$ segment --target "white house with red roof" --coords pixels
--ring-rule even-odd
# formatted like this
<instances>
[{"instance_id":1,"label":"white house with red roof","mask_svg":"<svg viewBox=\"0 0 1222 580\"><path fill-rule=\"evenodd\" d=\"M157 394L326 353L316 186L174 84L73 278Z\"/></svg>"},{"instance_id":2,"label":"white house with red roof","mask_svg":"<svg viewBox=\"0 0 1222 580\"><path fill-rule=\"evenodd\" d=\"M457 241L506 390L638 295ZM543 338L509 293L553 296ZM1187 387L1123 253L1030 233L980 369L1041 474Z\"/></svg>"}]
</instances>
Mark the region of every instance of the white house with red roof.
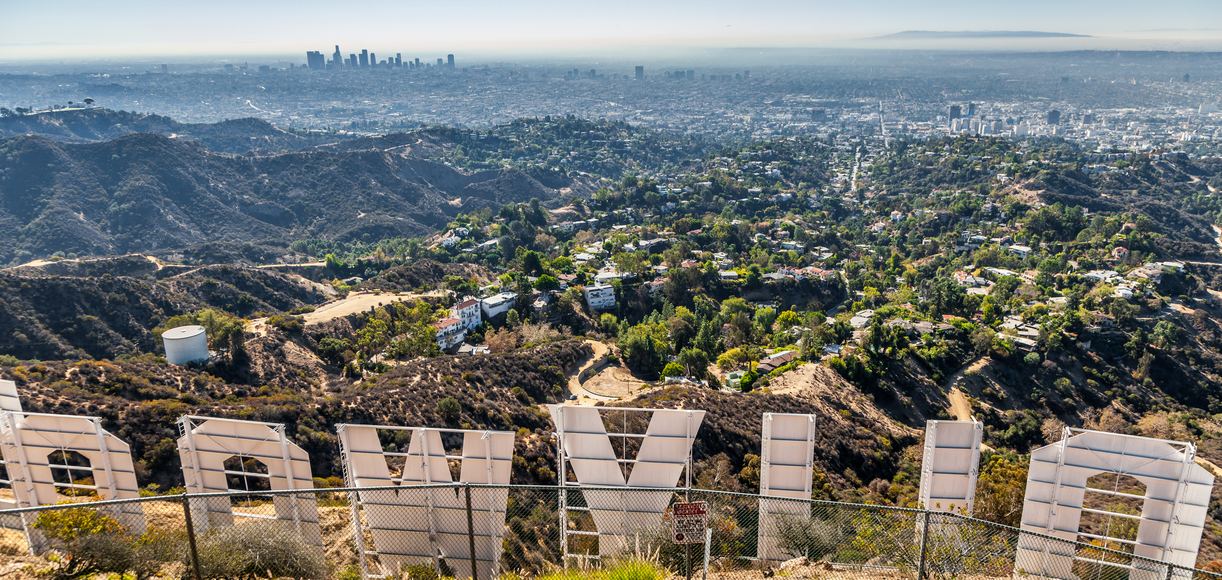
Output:
<instances>
[{"instance_id":1,"label":"white house with red roof","mask_svg":"<svg viewBox=\"0 0 1222 580\"><path fill-rule=\"evenodd\" d=\"M453 317L448 317L435 322L433 326L436 332L436 342L441 350L446 351L451 349L463 343L465 339L466 329L461 319Z\"/></svg>"},{"instance_id":2,"label":"white house with red roof","mask_svg":"<svg viewBox=\"0 0 1222 580\"><path fill-rule=\"evenodd\" d=\"M451 309L451 316L461 320L465 330L473 330L479 326L482 322L481 304L479 300L473 297L467 296L461 301L453 305Z\"/></svg>"}]
</instances>

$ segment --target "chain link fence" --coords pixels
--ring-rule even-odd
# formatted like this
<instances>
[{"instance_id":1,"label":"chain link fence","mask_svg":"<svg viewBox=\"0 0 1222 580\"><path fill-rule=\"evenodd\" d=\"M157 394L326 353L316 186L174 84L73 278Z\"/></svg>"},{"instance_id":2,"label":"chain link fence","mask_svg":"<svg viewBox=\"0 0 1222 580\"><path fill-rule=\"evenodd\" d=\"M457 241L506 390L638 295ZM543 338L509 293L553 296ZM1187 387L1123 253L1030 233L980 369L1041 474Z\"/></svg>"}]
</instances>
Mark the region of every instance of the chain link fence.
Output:
<instances>
[{"instance_id":1,"label":"chain link fence","mask_svg":"<svg viewBox=\"0 0 1222 580\"><path fill-rule=\"evenodd\" d=\"M137 578L227 578L250 577L338 578L586 578L603 569L636 562L644 572L631 578L849 578L916 579L1033 577L1102 580L1126 579L1147 580L1222 578L1217 574L1143 559L1112 546L1070 542L955 514L881 506L772 498L717 491L530 486L434 485L379 488L320 489L305 491L157 496L121 501L86 501L86 497L50 507L0 510L0 577L85 577L92 574L130 574ZM707 507L707 542L678 546L672 541L668 506L678 501L703 501ZM1024 570L1015 566L1020 547L1028 556Z\"/></svg>"}]
</instances>

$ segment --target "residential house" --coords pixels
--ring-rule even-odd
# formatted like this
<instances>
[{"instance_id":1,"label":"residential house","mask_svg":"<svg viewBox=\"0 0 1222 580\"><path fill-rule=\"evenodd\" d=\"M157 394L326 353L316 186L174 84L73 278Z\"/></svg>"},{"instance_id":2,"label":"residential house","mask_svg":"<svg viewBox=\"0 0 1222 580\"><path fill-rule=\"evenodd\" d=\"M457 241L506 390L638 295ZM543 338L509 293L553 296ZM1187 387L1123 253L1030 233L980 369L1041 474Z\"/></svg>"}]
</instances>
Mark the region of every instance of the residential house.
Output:
<instances>
[{"instance_id":1,"label":"residential house","mask_svg":"<svg viewBox=\"0 0 1222 580\"><path fill-rule=\"evenodd\" d=\"M516 304L517 294L513 292L501 292L497 294L481 300L481 305L484 318L492 319L507 312Z\"/></svg>"},{"instance_id":2,"label":"residential house","mask_svg":"<svg viewBox=\"0 0 1222 580\"><path fill-rule=\"evenodd\" d=\"M461 301L452 306L451 311L452 316L461 320L466 330L473 330L479 326L482 322L481 309L480 301L472 297L468 296Z\"/></svg>"},{"instance_id":3,"label":"residential house","mask_svg":"<svg viewBox=\"0 0 1222 580\"><path fill-rule=\"evenodd\" d=\"M770 373L778 368L796 360L797 356L796 352L792 350L784 350L766 357L759 362L756 369L759 375L764 375Z\"/></svg>"},{"instance_id":4,"label":"residential house","mask_svg":"<svg viewBox=\"0 0 1222 580\"><path fill-rule=\"evenodd\" d=\"M614 309L616 306L616 298L613 286L606 284L596 284L584 287L584 293L585 299L590 310L594 312Z\"/></svg>"},{"instance_id":5,"label":"residential house","mask_svg":"<svg viewBox=\"0 0 1222 580\"><path fill-rule=\"evenodd\" d=\"M440 350L447 351L463 343L465 339L466 329L461 319L453 317L448 317L435 322L433 326L436 332L436 341Z\"/></svg>"}]
</instances>

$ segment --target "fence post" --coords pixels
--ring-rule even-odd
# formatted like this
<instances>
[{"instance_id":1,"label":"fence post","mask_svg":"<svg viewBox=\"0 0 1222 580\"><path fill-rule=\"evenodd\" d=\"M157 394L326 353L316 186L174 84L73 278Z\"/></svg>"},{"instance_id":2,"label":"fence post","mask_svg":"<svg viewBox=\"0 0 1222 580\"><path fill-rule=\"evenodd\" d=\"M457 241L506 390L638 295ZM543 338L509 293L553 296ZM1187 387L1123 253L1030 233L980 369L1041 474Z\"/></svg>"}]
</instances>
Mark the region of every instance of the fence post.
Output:
<instances>
[{"instance_id":1,"label":"fence post","mask_svg":"<svg viewBox=\"0 0 1222 580\"><path fill-rule=\"evenodd\" d=\"M465 502L468 533L468 544L470 557L471 575L472 580L478 578L477 571L477 561L475 547L475 540L473 518L471 487L469 482L465 484Z\"/></svg>"},{"instance_id":2,"label":"fence post","mask_svg":"<svg viewBox=\"0 0 1222 580\"><path fill-rule=\"evenodd\" d=\"M919 555L917 573L917 580L924 580L926 577L926 563L927 543L929 527L929 520L930 512L926 509L922 514L921 536L919 546Z\"/></svg>"},{"instance_id":3,"label":"fence post","mask_svg":"<svg viewBox=\"0 0 1222 580\"><path fill-rule=\"evenodd\" d=\"M181 498L184 514L184 518L188 541L190 558L193 572L196 580L203 580L200 565L197 548L189 495L186 493L182 493Z\"/></svg>"}]
</instances>

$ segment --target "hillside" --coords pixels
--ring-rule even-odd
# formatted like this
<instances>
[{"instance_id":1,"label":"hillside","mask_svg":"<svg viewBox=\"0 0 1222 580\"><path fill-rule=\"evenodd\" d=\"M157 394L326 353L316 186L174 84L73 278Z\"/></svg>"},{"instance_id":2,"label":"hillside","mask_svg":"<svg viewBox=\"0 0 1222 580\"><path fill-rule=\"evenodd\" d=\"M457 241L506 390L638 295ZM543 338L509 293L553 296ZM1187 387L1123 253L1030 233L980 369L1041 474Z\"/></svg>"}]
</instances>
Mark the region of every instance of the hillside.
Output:
<instances>
[{"instance_id":1,"label":"hillside","mask_svg":"<svg viewBox=\"0 0 1222 580\"><path fill-rule=\"evenodd\" d=\"M100 108L74 108L24 115L0 116L0 139L18 136L41 136L62 142L82 143L106 141L137 133L155 134L182 140L195 141L212 151L235 153L268 152L284 151L308 147L342 138L338 136L295 132L280 129L262 120L249 118L227 120L215 123L183 123L161 115L112 110Z\"/></svg>"},{"instance_id":2,"label":"hillside","mask_svg":"<svg viewBox=\"0 0 1222 580\"><path fill-rule=\"evenodd\" d=\"M0 367L0 376L20 380L27 409L46 412L80 412L101 416L115 433L131 443L142 482L155 482L165 487L181 484L177 455L167 451L165 441L174 436L174 421L180 413L213 414L268 421L288 421L294 438L310 452L316 477L340 475L334 423L455 426L518 431L514 482L554 484L554 444L548 434L552 422L541 404L561 401L565 377L589 351L582 342L567 340L515 352L484 357L440 357L407 363L366 383L344 387L334 392L302 392L277 381L257 389L194 370L167 365L147 356L114 361L55 362ZM825 441L816 454L818 471L844 493L891 473L902 449L916 441L916 432L876 414L839 414L864 396L833 374L819 371L791 393L750 396L673 386L632 402L632 406L700 408L709 411L693 452L703 462L695 468L697 477L712 478L728 467L719 464L724 458L736 474L759 453L760 418L763 412L820 412L820 432ZM436 402L448 396L460 401L461 409L457 417L442 415ZM824 400L820 395L835 389L847 397L845 401Z\"/></svg>"},{"instance_id":3,"label":"hillside","mask_svg":"<svg viewBox=\"0 0 1222 580\"><path fill-rule=\"evenodd\" d=\"M518 170L499 169L465 173L440 163L377 150L295 152L255 157L239 157L211 152L199 145L156 135L140 134L92 144L66 144L39 137L16 137L0 143L0 263L20 262L57 253L89 255L165 251L218 242L264 242L283 246L298 238L372 239L429 233L459 212L536 198L547 200L558 193Z\"/></svg>"},{"instance_id":4,"label":"hillside","mask_svg":"<svg viewBox=\"0 0 1222 580\"><path fill-rule=\"evenodd\" d=\"M131 275L70 276L42 274L25 268L0 272L0 351L24 359L52 359L85 357L110 358L159 350L151 330L171 316L212 306L242 316L262 311L282 311L323 301L328 297L321 288L299 277L267 270L224 265L204 267L158 278L156 272L142 272L127 262Z\"/></svg>"}]
</instances>

